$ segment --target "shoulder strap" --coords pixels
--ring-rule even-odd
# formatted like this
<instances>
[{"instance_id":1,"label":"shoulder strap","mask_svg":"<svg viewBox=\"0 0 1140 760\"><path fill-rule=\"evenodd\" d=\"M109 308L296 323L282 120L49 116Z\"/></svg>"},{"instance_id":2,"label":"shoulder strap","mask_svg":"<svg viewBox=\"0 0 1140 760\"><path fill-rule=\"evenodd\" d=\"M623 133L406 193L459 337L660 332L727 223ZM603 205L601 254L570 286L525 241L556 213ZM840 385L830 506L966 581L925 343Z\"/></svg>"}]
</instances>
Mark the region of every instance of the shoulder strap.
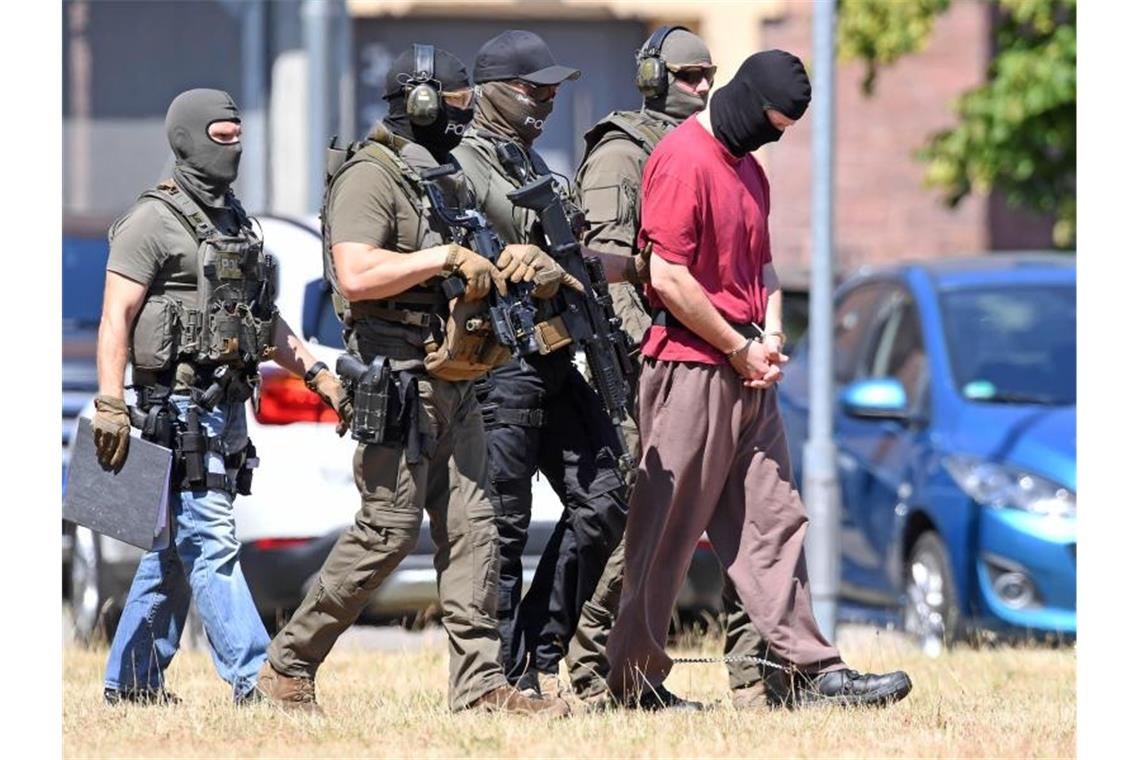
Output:
<instances>
[{"instance_id":1,"label":"shoulder strap","mask_svg":"<svg viewBox=\"0 0 1140 760\"><path fill-rule=\"evenodd\" d=\"M649 154L673 126L646 115L639 111L613 111L603 119L585 135L586 149L583 159L583 163L596 147L603 142L620 137L627 137Z\"/></svg>"},{"instance_id":2,"label":"shoulder strap","mask_svg":"<svg viewBox=\"0 0 1140 760\"><path fill-rule=\"evenodd\" d=\"M146 198L153 198L161 201L174 211L177 216L199 243L221 235L216 227L205 213L183 192L179 189L174 181L168 179L158 184L156 188L146 191L140 195L140 200ZM244 222L248 222L243 209L238 216Z\"/></svg>"}]
</instances>

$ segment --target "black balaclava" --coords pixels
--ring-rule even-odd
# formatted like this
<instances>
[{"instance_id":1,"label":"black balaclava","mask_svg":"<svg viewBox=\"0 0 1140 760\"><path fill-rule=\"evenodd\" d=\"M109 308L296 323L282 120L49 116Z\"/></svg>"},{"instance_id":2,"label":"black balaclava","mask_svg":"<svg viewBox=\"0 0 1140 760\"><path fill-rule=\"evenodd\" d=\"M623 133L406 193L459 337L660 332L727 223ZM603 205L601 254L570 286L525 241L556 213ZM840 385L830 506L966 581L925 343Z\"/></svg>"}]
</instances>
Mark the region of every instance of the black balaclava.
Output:
<instances>
[{"instance_id":1,"label":"black balaclava","mask_svg":"<svg viewBox=\"0 0 1140 760\"><path fill-rule=\"evenodd\" d=\"M240 122L240 114L231 96L223 91L211 89L192 89L179 94L169 105L165 122L167 137L176 158L173 173L175 180L202 205L214 208L224 208L225 196L237 175L242 149L240 141L229 144L218 143L209 136L207 130L212 123L220 121Z\"/></svg>"},{"instance_id":2,"label":"black balaclava","mask_svg":"<svg viewBox=\"0 0 1140 760\"><path fill-rule=\"evenodd\" d=\"M530 146L541 135L545 121L553 109L554 101L538 101L503 81L492 81L478 85L479 94L476 106L476 125Z\"/></svg>"},{"instance_id":3,"label":"black balaclava","mask_svg":"<svg viewBox=\"0 0 1140 760\"><path fill-rule=\"evenodd\" d=\"M770 122L764 109L771 108L792 119L799 119L807 109L811 98L810 82L800 58L781 50L770 50L750 55L729 82L712 95L709 112L713 134L734 156L741 157L767 143L778 141L784 132Z\"/></svg>"},{"instance_id":4,"label":"black balaclava","mask_svg":"<svg viewBox=\"0 0 1140 760\"><path fill-rule=\"evenodd\" d=\"M666 117L671 121L682 120L704 109L707 103L708 92L704 97L679 87L674 73L668 72L668 87L664 95L645 98L644 105L647 110ZM667 64L678 66L703 64L712 65L711 55L707 46L701 38L688 30L675 29L666 36L661 49L660 58Z\"/></svg>"},{"instance_id":5,"label":"black balaclava","mask_svg":"<svg viewBox=\"0 0 1140 760\"><path fill-rule=\"evenodd\" d=\"M407 50L394 60L388 72L385 97L389 105L389 111L383 122L393 133L412 141L426 148L439 163L443 163L452 149L458 145L464 132L474 115L474 108L463 109L447 104L441 97L439 115L434 123L421 126L412 123L406 111L406 96L415 67L414 50ZM471 86L465 66L458 58L446 51L436 48L434 58L434 78L437 89L443 93L467 89Z\"/></svg>"}]
</instances>

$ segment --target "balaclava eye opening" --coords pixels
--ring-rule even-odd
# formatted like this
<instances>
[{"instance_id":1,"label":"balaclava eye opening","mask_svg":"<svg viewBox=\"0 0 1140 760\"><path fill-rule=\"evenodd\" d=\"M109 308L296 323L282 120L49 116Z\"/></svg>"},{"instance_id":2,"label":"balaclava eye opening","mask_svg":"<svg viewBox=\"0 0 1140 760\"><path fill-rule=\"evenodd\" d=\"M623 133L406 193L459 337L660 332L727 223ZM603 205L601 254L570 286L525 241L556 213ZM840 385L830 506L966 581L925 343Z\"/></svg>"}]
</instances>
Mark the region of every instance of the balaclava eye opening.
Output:
<instances>
[{"instance_id":1,"label":"balaclava eye opening","mask_svg":"<svg viewBox=\"0 0 1140 760\"><path fill-rule=\"evenodd\" d=\"M754 54L745 60L734 77L711 97L709 116L714 135L734 156L741 157L767 143L778 141L784 132L773 125L765 112L766 107L773 109L792 119L799 119L806 111L811 99L810 82L800 58L781 50L771 50Z\"/></svg>"},{"instance_id":2,"label":"balaclava eye opening","mask_svg":"<svg viewBox=\"0 0 1140 760\"><path fill-rule=\"evenodd\" d=\"M211 89L192 89L182 93L175 98L168 109L165 123L168 140L176 159L173 172L175 181L202 205L215 208L224 208L226 195L237 176L242 149L240 141L229 144L218 143L209 136L208 129L212 123L220 121L240 121L240 114L231 96L223 91Z\"/></svg>"}]
</instances>

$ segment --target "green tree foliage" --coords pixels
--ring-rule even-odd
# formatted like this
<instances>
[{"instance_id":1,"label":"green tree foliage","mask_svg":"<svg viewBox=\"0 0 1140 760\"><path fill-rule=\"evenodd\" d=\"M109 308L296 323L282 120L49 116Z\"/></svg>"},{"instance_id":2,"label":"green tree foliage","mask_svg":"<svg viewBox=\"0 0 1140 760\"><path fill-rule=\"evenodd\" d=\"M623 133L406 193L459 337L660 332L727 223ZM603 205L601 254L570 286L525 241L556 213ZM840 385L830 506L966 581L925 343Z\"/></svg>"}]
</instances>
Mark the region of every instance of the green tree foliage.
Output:
<instances>
[{"instance_id":1,"label":"green tree foliage","mask_svg":"<svg viewBox=\"0 0 1140 760\"><path fill-rule=\"evenodd\" d=\"M928 185L940 189L952 207L968 194L1000 191L1016 206L1055 216L1054 245L1072 248L1076 239L1076 0L994 0L1000 8L996 31L996 53L988 69L986 82L960 96L954 104L958 125L932 135L916 156L927 165L925 179ZM907 53L921 50L928 38L936 17L948 7L948 0L841 0L838 31L840 59L863 61L868 69L862 85L867 93L873 90L877 68L892 63Z\"/></svg>"}]
</instances>

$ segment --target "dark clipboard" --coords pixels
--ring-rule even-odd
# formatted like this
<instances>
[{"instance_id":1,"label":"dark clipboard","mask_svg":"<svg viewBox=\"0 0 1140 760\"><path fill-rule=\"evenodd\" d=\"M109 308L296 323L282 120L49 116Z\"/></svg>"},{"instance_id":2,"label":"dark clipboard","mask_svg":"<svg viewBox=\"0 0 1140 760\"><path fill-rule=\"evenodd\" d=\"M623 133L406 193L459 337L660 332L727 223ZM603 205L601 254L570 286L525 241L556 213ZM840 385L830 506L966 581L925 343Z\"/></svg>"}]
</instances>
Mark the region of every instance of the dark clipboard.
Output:
<instances>
[{"instance_id":1,"label":"dark clipboard","mask_svg":"<svg viewBox=\"0 0 1140 760\"><path fill-rule=\"evenodd\" d=\"M97 461L90 419L80 418L69 466L63 509L63 518L102 534L146 550L159 550L169 546L172 451L132 435L126 460L118 473L105 470Z\"/></svg>"}]
</instances>

